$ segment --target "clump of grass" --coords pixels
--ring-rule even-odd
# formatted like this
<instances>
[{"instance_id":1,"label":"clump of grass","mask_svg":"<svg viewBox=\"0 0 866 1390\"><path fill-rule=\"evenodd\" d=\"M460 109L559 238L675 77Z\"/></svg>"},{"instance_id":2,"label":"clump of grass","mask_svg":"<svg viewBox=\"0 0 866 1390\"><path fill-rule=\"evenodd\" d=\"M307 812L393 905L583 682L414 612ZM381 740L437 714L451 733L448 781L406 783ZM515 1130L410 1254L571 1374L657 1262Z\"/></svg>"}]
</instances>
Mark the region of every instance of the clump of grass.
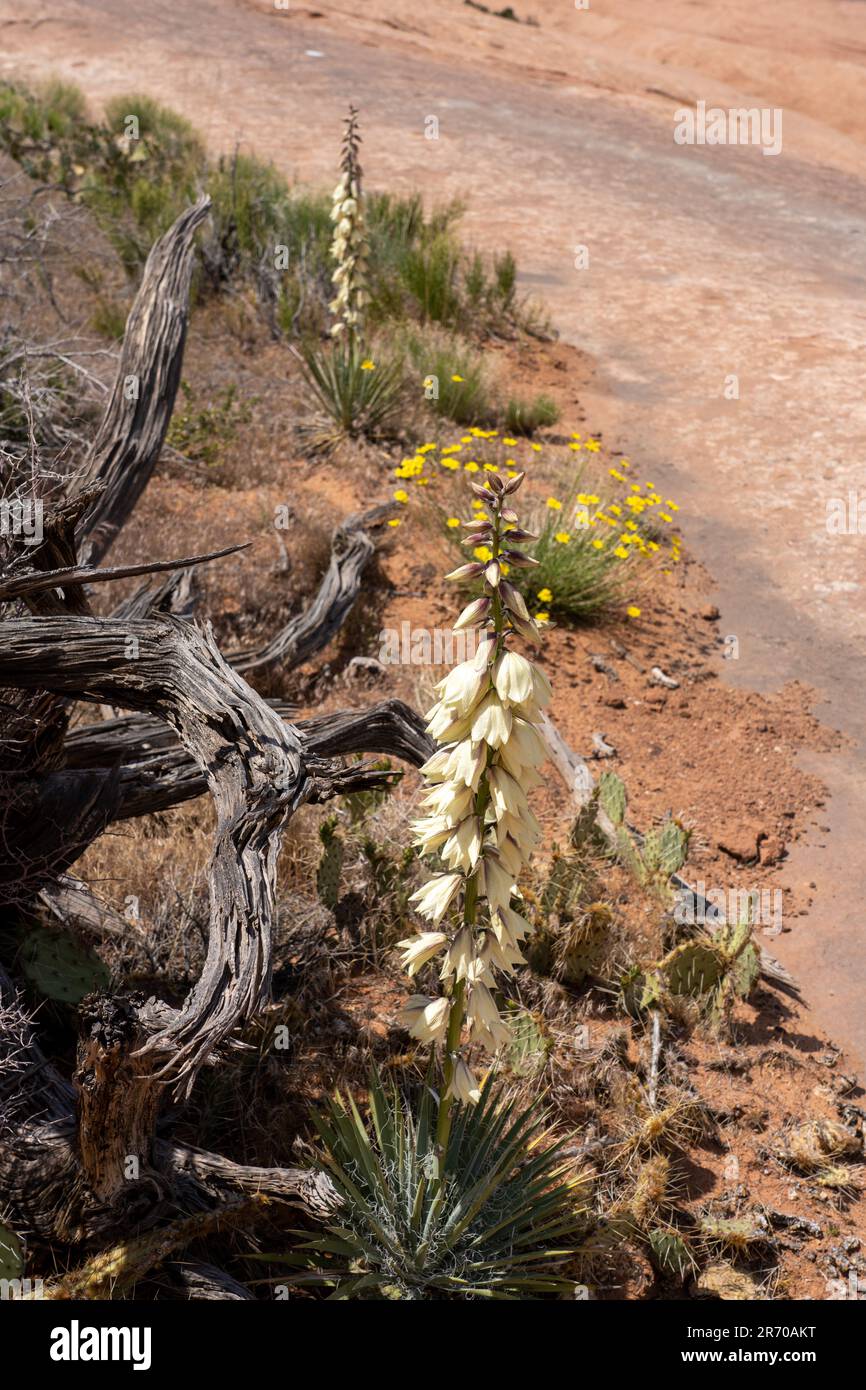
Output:
<instances>
[{"instance_id":1,"label":"clump of grass","mask_svg":"<svg viewBox=\"0 0 866 1390\"><path fill-rule=\"evenodd\" d=\"M423 1087L416 1107L374 1075L370 1087L369 1121L365 1121L352 1098L337 1096L315 1121L320 1142L316 1163L335 1187L339 1203L321 1236L315 1235L292 1255L256 1257L295 1269L293 1283L332 1288L332 1299L529 1299L568 1292L572 1285L562 1273L585 1227L577 1194L563 1172L561 1144L553 1141L544 1111L537 1102L522 1110L496 1086L488 1084L478 1105L458 1108L443 1158L436 1151L436 1109L429 1086Z\"/></svg>"},{"instance_id":2,"label":"clump of grass","mask_svg":"<svg viewBox=\"0 0 866 1390\"><path fill-rule=\"evenodd\" d=\"M535 434L539 429L548 428L557 422L560 416L559 408L549 396L541 394L529 401L515 397L510 397L505 408L503 423L505 429L510 433L529 436Z\"/></svg>"},{"instance_id":3,"label":"clump of grass","mask_svg":"<svg viewBox=\"0 0 866 1390\"><path fill-rule=\"evenodd\" d=\"M617 557L613 543L598 535L597 530L579 525L568 531L559 511L547 510L537 541L526 547L538 566L532 569L516 571L510 578L521 591L531 612L554 613L581 622L598 620L622 604L627 594L630 562Z\"/></svg>"},{"instance_id":4,"label":"clump of grass","mask_svg":"<svg viewBox=\"0 0 866 1390\"><path fill-rule=\"evenodd\" d=\"M465 425L490 424L496 418L496 407L483 358L458 338L449 335L411 331L406 335L405 344L407 358L416 377L428 408L435 414Z\"/></svg>"}]
</instances>

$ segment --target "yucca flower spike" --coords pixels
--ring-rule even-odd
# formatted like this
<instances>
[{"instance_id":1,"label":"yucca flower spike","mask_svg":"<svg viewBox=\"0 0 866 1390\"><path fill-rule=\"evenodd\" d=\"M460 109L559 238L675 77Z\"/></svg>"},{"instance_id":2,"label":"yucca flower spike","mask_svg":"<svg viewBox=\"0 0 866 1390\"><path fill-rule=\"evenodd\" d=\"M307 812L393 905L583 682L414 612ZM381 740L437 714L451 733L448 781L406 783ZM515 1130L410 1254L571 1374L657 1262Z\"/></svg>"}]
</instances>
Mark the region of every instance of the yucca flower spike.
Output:
<instances>
[{"instance_id":1,"label":"yucca flower spike","mask_svg":"<svg viewBox=\"0 0 866 1390\"><path fill-rule=\"evenodd\" d=\"M421 769L429 788L422 799L423 813L413 824L414 842L421 854L437 854L446 871L435 873L411 899L430 927L400 945L410 974L435 961L444 992L438 1000L416 994L402 1017L412 1036L442 1048L443 1069L437 1137L440 1154L447 1148L452 1103L475 1104L482 1088L464 1053L470 1043L495 1054L510 1037L496 1002L497 977L508 977L523 960L520 947L531 930L528 922L511 906L517 895L517 880L541 834L526 794L540 780L537 770L547 757L547 747L538 727L552 691L545 675L513 643L520 638L539 644L539 632L519 591L504 578L504 565L529 566L535 562L514 546L531 535L521 529L511 502L525 475L506 478L491 472L485 485L471 484L481 515L467 523L463 544L471 549L484 544L488 558L459 566L447 577L457 581L478 580L481 590L456 619L454 630L478 629L476 655L453 668L435 687L436 701L427 714L427 730L440 746Z\"/></svg>"}]
</instances>

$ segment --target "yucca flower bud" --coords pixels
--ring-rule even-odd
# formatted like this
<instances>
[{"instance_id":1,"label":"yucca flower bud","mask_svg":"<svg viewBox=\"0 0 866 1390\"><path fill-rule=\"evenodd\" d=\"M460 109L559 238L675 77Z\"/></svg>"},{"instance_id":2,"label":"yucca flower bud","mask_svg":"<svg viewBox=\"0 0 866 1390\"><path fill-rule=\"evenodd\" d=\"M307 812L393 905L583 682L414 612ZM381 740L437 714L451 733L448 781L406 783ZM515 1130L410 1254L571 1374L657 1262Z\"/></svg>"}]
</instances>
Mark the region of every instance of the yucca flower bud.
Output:
<instances>
[{"instance_id":1,"label":"yucca flower bud","mask_svg":"<svg viewBox=\"0 0 866 1390\"><path fill-rule=\"evenodd\" d=\"M471 1069L462 1057L458 1055L454 1060L453 1070L446 1088L445 1099L455 1099L464 1104L475 1104L480 1100L481 1094L477 1079Z\"/></svg>"},{"instance_id":2,"label":"yucca flower bud","mask_svg":"<svg viewBox=\"0 0 866 1390\"><path fill-rule=\"evenodd\" d=\"M469 604L460 615L453 627L453 631L457 632L481 624L487 617L491 607L491 599L486 595Z\"/></svg>"},{"instance_id":3,"label":"yucca flower bud","mask_svg":"<svg viewBox=\"0 0 866 1390\"><path fill-rule=\"evenodd\" d=\"M463 580L477 578L484 572L484 565L479 562L472 562L463 565L452 571L444 576L446 580Z\"/></svg>"}]
</instances>

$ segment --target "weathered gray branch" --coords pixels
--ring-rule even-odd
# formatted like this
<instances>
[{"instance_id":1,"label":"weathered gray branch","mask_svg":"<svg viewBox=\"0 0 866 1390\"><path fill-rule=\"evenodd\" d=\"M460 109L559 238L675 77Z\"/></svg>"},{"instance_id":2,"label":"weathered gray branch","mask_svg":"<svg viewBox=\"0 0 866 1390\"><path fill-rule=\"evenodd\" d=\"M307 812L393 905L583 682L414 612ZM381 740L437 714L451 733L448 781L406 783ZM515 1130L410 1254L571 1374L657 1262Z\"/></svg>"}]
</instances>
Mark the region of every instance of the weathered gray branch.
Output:
<instances>
[{"instance_id":1,"label":"weathered gray branch","mask_svg":"<svg viewBox=\"0 0 866 1390\"><path fill-rule=\"evenodd\" d=\"M393 505L386 504L361 515L348 518L334 532L330 564L319 588L311 603L303 612L292 617L283 629L267 643L248 650L229 653L227 659L240 671L251 671L279 663L293 668L303 664L312 655L326 646L341 628L359 593L363 574L376 548L369 532L393 515Z\"/></svg>"},{"instance_id":2,"label":"weathered gray branch","mask_svg":"<svg viewBox=\"0 0 866 1390\"><path fill-rule=\"evenodd\" d=\"M135 714L75 728L66 739L66 772L104 770L118 765L117 779L119 786L117 804L111 819L122 820L166 810L205 793L208 781L202 769L181 745L174 731L163 723ZM435 747L418 715L402 701L393 699L356 711L340 711L294 722L313 784L309 799L313 802L375 785L390 775L359 765L336 767L331 760L359 754L376 754L399 758L418 767L429 757ZM292 707L281 701L267 702L284 720L290 717Z\"/></svg>"},{"instance_id":3,"label":"weathered gray branch","mask_svg":"<svg viewBox=\"0 0 866 1390\"><path fill-rule=\"evenodd\" d=\"M199 1067L240 1021L255 1012L267 995L270 964L270 938L277 857L284 821L308 795L309 781L298 735L223 660L210 634L173 617L127 622L81 618L31 618L0 624L0 685L44 690L141 709L167 720L206 777L219 816L210 871L211 913L208 955L202 977L180 1011L151 1031L147 1048L160 1054L163 1075L187 1091Z\"/></svg>"},{"instance_id":4,"label":"weathered gray branch","mask_svg":"<svg viewBox=\"0 0 866 1390\"><path fill-rule=\"evenodd\" d=\"M184 569L221 558L247 548L249 543L231 545L215 552L172 560L147 562L116 567L98 568L82 565L44 571L13 572L0 579L0 601L28 598L36 593L57 588L66 589L70 586L114 581L124 578Z\"/></svg>"},{"instance_id":5,"label":"weathered gray branch","mask_svg":"<svg viewBox=\"0 0 866 1390\"><path fill-rule=\"evenodd\" d=\"M211 201L206 197L184 212L151 249L127 324L114 386L104 416L86 458L78 488L101 484L100 494L91 502L81 522L78 535L80 559L92 564L104 556L133 510L156 465L169 424L179 384L189 313L189 292L193 263L195 233L206 217Z\"/></svg>"}]
</instances>

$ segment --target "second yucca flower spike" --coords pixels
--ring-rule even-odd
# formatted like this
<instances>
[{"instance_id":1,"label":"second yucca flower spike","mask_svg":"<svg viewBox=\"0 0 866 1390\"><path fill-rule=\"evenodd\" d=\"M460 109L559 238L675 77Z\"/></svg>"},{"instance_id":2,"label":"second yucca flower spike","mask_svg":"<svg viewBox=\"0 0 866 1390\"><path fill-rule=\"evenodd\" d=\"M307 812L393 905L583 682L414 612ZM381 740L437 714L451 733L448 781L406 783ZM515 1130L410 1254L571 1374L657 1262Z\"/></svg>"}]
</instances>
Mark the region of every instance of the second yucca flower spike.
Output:
<instances>
[{"instance_id":1,"label":"second yucca flower spike","mask_svg":"<svg viewBox=\"0 0 866 1390\"><path fill-rule=\"evenodd\" d=\"M536 563L514 546L533 537L521 528L510 501L525 475L506 480L491 472L487 486L472 485L486 512L473 522L465 544L488 547L490 560L463 565L446 577L456 580L480 579L483 592L461 612L454 630L477 629L480 638L474 657L456 666L436 687L438 699L427 715L428 730L440 746L422 770L430 787L422 802L426 814L414 823L415 843L423 854L438 852L445 867L412 896L418 912L429 921L430 929L400 943L409 974L438 959L444 994L439 998L415 994L400 1020L415 1038L444 1048L444 1071L438 1133L440 1154L447 1146L452 1102L475 1103L480 1097L479 1083L464 1055L464 1046L475 1042L494 1054L510 1037L494 998L497 973L508 976L523 959L520 948L532 927L512 905L519 875L541 833L526 796L540 779L537 770L548 754L537 724L552 692L544 674L509 643L517 636L539 645L539 633L518 590L507 581L509 569Z\"/></svg>"}]
</instances>

